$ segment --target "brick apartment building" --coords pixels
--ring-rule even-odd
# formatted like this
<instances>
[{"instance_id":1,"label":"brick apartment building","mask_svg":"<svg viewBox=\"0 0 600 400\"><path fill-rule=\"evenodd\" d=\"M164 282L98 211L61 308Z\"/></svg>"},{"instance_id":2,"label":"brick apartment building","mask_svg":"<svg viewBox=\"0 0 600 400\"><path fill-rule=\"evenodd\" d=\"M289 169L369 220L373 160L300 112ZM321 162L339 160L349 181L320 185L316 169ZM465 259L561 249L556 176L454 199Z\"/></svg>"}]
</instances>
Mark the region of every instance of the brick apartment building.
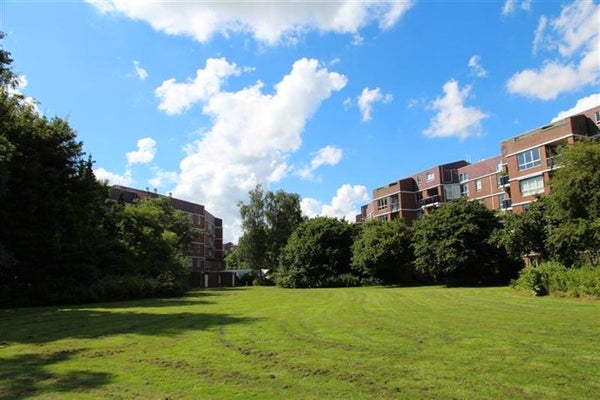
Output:
<instances>
[{"instance_id":1,"label":"brick apartment building","mask_svg":"<svg viewBox=\"0 0 600 400\"><path fill-rule=\"evenodd\" d=\"M557 155L558 147L571 144L580 137L600 137L600 105L580 114L568 117L501 142L501 154L472 164L465 161L457 161L447 164L440 165L375 189L371 203L361 206L361 213L355 217L358 223L375 218L384 221L401 218L409 223L421 217L435 207L446 201L463 196L484 203L489 209L522 212L537 196L546 194L550 192L549 180L553 172L561 166Z\"/></svg>"},{"instance_id":2,"label":"brick apartment building","mask_svg":"<svg viewBox=\"0 0 600 400\"><path fill-rule=\"evenodd\" d=\"M215 272L220 271L224 268L223 261L223 227L222 220L214 216L205 209L203 205L174 198L170 196L162 196L155 191L141 190L117 185L110 188L109 198L116 201L121 200L127 203L133 203L138 200L149 197L168 197L173 208L177 210L185 212L189 217L191 226L197 229L198 235L193 238L191 246L186 255L191 271L201 273Z\"/></svg>"}]
</instances>

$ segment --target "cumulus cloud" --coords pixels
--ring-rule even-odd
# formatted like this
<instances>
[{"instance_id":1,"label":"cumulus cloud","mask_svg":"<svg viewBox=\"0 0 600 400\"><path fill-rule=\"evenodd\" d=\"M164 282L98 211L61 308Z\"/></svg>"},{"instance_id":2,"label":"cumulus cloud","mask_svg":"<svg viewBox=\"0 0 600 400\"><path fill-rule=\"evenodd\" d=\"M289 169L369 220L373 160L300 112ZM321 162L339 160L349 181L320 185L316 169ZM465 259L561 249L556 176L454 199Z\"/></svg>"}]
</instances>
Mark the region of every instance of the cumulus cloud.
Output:
<instances>
[{"instance_id":1,"label":"cumulus cloud","mask_svg":"<svg viewBox=\"0 0 600 400\"><path fill-rule=\"evenodd\" d=\"M269 185L280 180L289 173L288 156L300 148L302 141L302 134L307 121L316 111L322 102L347 85L346 77L338 73L329 71L316 60L303 58L295 62L290 71L275 86L273 94L263 93L263 83L259 82L236 91L219 91L209 96L202 109L203 113L211 118L212 124L197 140L186 147L186 155L181 162L178 183L172 192L175 196L204 204L208 210L223 219L226 225L224 230L227 240L235 240L240 233L238 203L246 199L249 191L257 184Z\"/></svg>"},{"instance_id":2,"label":"cumulus cloud","mask_svg":"<svg viewBox=\"0 0 600 400\"><path fill-rule=\"evenodd\" d=\"M153 160L156 153L156 141L149 137L145 138L137 140L137 150L130 152L126 153L126 156L128 164L143 164L151 162Z\"/></svg>"},{"instance_id":3,"label":"cumulus cloud","mask_svg":"<svg viewBox=\"0 0 600 400\"><path fill-rule=\"evenodd\" d=\"M94 169L94 174L99 181L105 182L112 185L130 186L133 182L132 173L130 168L127 168L125 174L121 175L117 173L110 172L103 168Z\"/></svg>"},{"instance_id":4,"label":"cumulus cloud","mask_svg":"<svg viewBox=\"0 0 600 400\"><path fill-rule=\"evenodd\" d=\"M176 172L172 171L163 171L159 169L155 169L155 175L153 178L149 179L148 183L154 188L161 188L167 185L172 185L178 183L179 176Z\"/></svg>"},{"instance_id":5,"label":"cumulus cloud","mask_svg":"<svg viewBox=\"0 0 600 400\"><path fill-rule=\"evenodd\" d=\"M37 101L33 97L29 97L23 94L23 90L27 87L28 81L25 75L18 75L16 78L16 87L7 86L8 95L17 97L21 103L30 106L36 113L41 114L37 106Z\"/></svg>"},{"instance_id":6,"label":"cumulus cloud","mask_svg":"<svg viewBox=\"0 0 600 400\"><path fill-rule=\"evenodd\" d=\"M133 64L135 69L136 75L139 79L143 81L144 80L148 77L148 71L141 67L139 61L133 61Z\"/></svg>"},{"instance_id":7,"label":"cumulus cloud","mask_svg":"<svg viewBox=\"0 0 600 400\"><path fill-rule=\"evenodd\" d=\"M487 76L487 72L483 67L481 64L481 57L478 55L474 55L469 59L468 66L470 67L472 74L478 77L483 77Z\"/></svg>"},{"instance_id":8,"label":"cumulus cloud","mask_svg":"<svg viewBox=\"0 0 600 400\"><path fill-rule=\"evenodd\" d=\"M297 175L298 175L304 179L308 179L312 178L315 170L324 165L330 165L332 166L337 164L341 161L343 154L342 149L329 145L325 147L318 150L311 161L310 165L303 168L297 171Z\"/></svg>"},{"instance_id":9,"label":"cumulus cloud","mask_svg":"<svg viewBox=\"0 0 600 400\"><path fill-rule=\"evenodd\" d=\"M507 91L516 94L542 100L553 100L562 93L576 91L588 86L597 85L600 80L600 31L597 24L600 19L600 5L590 1L578 0L570 4L563 6L560 16L552 19L542 17L536 29L533 44L534 54L543 49L550 53L551 57L543 60L542 65L538 68L530 68L516 73L507 80Z\"/></svg>"},{"instance_id":10,"label":"cumulus cloud","mask_svg":"<svg viewBox=\"0 0 600 400\"><path fill-rule=\"evenodd\" d=\"M336 194L332 199L330 204L324 204L317 200L312 198L305 198L301 200L301 207L304 215L309 217L322 216L326 216L338 218L343 218L350 222L354 222L356 215L360 213L360 207L370 200L366 187L362 185L355 185L345 184L336 190Z\"/></svg>"},{"instance_id":11,"label":"cumulus cloud","mask_svg":"<svg viewBox=\"0 0 600 400\"><path fill-rule=\"evenodd\" d=\"M431 105L431 107L438 112L430 122L430 126L423 133L429 137L444 137L457 136L464 139L470 136L480 134L481 130L481 121L490 116L475 107L469 107L464 104L471 90L469 85L460 90L459 83L455 80L450 80L443 85L444 95L435 99Z\"/></svg>"},{"instance_id":12,"label":"cumulus cloud","mask_svg":"<svg viewBox=\"0 0 600 400\"><path fill-rule=\"evenodd\" d=\"M205 69L198 69L194 79L184 83L179 83L173 78L164 81L155 91L155 95L159 98L160 102L158 108L170 115L181 113L189 108L195 103L199 101L205 101L220 91L222 84L227 77L234 75L240 75L241 72L235 63L230 63L224 58L215 59L211 58L206 60Z\"/></svg>"},{"instance_id":13,"label":"cumulus cloud","mask_svg":"<svg viewBox=\"0 0 600 400\"><path fill-rule=\"evenodd\" d=\"M120 13L132 19L148 22L155 30L174 35L183 35L191 37L199 42L206 42L217 33L227 37L232 34L251 34L256 40L271 45L282 43L295 43L306 31L332 32L357 36L361 29L376 22L381 30L391 29L414 3L410 0L402 1L359 1L279 2L212 1L192 2L141 2L137 0L85 0L103 13Z\"/></svg>"},{"instance_id":14,"label":"cumulus cloud","mask_svg":"<svg viewBox=\"0 0 600 400\"><path fill-rule=\"evenodd\" d=\"M382 94L380 88L370 89L365 87L362 92L357 99L357 103L361 113L361 118L363 122L368 121L372 119L372 112L373 104L377 103L381 103L385 104L389 103L393 100L393 96L390 94Z\"/></svg>"},{"instance_id":15,"label":"cumulus cloud","mask_svg":"<svg viewBox=\"0 0 600 400\"><path fill-rule=\"evenodd\" d=\"M557 116L550 122L554 122L582 112L590 109L594 107L600 106L600 93L596 93L580 99L579 99L574 107L570 109L563 111L559 112Z\"/></svg>"}]
</instances>

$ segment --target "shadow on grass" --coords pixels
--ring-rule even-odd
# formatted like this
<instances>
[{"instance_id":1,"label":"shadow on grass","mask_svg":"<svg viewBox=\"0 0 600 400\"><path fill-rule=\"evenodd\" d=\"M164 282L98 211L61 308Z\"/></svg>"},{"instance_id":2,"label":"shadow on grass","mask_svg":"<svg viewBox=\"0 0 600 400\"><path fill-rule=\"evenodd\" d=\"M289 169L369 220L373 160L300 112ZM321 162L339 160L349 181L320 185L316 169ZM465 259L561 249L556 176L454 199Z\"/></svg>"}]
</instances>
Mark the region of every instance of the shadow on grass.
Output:
<instances>
[{"instance_id":1,"label":"shadow on grass","mask_svg":"<svg viewBox=\"0 0 600 400\"><path fill-rule=\"evenodd\" d=\"M70 371L62 373L51 372L49 367L53 364L67 360L80 351L65 351L49 354L25 354L7 358L0 358L0 398L5 399L22 399L44 393L62 393L74 391L83 391L104 385L110 382L112 377L110 373L83 371Z\"/></svg>"},{"instance_id":2,"label":"shadow on grass","mask_svg":"<svg viewBox=\"0 0 600 400\"><path fill-rule=\"evenodd\" d=\"M133 334L153 336L169 336L192 330L204 330L231 324L250 323L255 322L253 318L241 317L225 314L185 312L155 313L118 309L112 310L87 308L89 309L41 309L38 313L30 311L27 315L21 316L16 312L8 318L3 318L3 323L0 327L0 347L16 343L45 343L67 338L77 338L92 339L123 334Z\"/></svg>"}]
</instances>

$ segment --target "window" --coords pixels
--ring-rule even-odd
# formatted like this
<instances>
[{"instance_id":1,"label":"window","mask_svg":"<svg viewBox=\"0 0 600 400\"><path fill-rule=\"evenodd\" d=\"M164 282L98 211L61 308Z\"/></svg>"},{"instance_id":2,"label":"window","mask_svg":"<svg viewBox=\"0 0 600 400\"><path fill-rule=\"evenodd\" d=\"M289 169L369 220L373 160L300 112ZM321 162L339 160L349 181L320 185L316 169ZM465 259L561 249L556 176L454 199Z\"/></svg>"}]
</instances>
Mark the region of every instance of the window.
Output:
<instances>
[{"instance_id":1,"label":"window","mask_svg":"<svg viewBox=\"0 0 600 400\"><path fill-rule=\"evenodd\" d=\"M518 154L518 170L524 170L529 169L540 165L541 162L539 150L540 149L536 148L531 150Z\"/></svg>"},{"instance_id":2,"label":"window","mask_svg":"<svg viewBox=\"0 0 600 400\"><path fill-rule=\"evenodd\" d=\"M468 184L466 183L462 184L460 184L460 192L461 196L465 196L468 197L469 195L469 191Z\"/></svg>"},{"instance_id":3,"label":"window","mask_svg":"<svg viewBox=\"0 0 600 400\"><path fill-rule=\"evenodd\" d=\"M467 172L459 174L459 182L464 182L468 180L468 173Z\"/></svg>"},{"instance_id":4,"label":"window","mask_svg":"<svg viewBox=\"0 0 600 400\"><path fill-rule=\"evenodd\" d=\"M387 198L383 198L378 200L378 209L381 210L387 208Z\"/></svg>"},{"instance_id":5,"label":"window","mask_svg":"<svg viewBox=\"0 0 600 400\"><path fill-rule=\"evenodd\" d=\"M481 191L482 190L482 186L481 179L476 179L475 182L475 188L477 192Z\"/></svg>"},{"instance_id":6,"label":"window","mask_svg":"<svg viewBox=\"0 0 600 400\"><path fill-rule=\"evenodd\" d=\"M420 184L421 182L421 177L419 176L417 176L417 183Z\"/></svg>"},{"instance_id":7,"label":"window","mask_svg":"<svg viewBox=\"0 0 600 400\"><path fill-rule=\"evenodd\" d=\"M426 181L429 182L434 180L435 176L436 175L432 172L430 172L426 174Z\"/></svg>"},{"instance_id":8,"label":"window","mask_svg":"<svg viewBox=\"0 0 600 400\"><path fill-rule=\"evenodd\" d=\"M387 217L386 215L382 215L378 217L378 220L381 222L387 222Z\"/></svg>"},{"instance_id":9,"label":"window","mask_svg":"<svg viewBox=\"0 0 600 400\"><path fill-rule=\"evenodd\" d=\"M520 181L520 189L522 196L529 196L541 193L543 193L544 189L543 178L541 175L536 177L527 179Z\"/></svg>"},{"instance_id":10,"label":"window","mask_svg":"<svg viewBox=\"0 0 600 400\"><path fill-rule=\"evenodd\" d=\"M595 122L600 124L600 111L596 111L598 112L595 112Z\"/></svg>"}]
</instances>

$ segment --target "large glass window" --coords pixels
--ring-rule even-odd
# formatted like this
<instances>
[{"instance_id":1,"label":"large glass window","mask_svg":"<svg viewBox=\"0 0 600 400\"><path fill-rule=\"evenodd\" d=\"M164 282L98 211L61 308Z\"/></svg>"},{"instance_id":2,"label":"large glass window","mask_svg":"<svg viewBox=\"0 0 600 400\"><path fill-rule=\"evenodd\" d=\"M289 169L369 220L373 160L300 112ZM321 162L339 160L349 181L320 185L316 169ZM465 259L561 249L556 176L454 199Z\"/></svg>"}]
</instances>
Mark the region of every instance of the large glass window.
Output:
<instances>
[{"instance_id":1,"label":"large glass window","mask_svg":"<svg viewBox=\"0 0 600 400\"><path fill-rule=\"evenodd\" d=\"M378 200L378 208L379 210L387 208L387 204L388 204L387 198L383 198Z\"/></svg>"},{"instance_id":2,"label":"large glass window","mask_svg":"<svg viewBox=\"0 0 600 400\"><path fill-rule=\"evenodd\" d=\"M541 163L539 148L537 148L518 154L518 170L524 170L529 169L540 165Z\"/></svg>"},{"instance_id":3,"label":"large glass window","mask_svg":"<svg viewBox=\"0 0 600 400\"><path fill-rule=\"evenodd\" d=\"M531 178L520 181L520 189L522 196L529 196L541 193L543 193L544 190L543 177L541 176Z\"/></svg>"},{"instance_id":4,"label":"large glass window","mask_svg":"<svg viewBox=\"0 0 600 400\"><path fill-rule=\"evenodd\" d=\"M481 179L476 179L475 182L475 188L477 192L481 191L482 189L482 184Z\"/></svg>"}]
</instances>

